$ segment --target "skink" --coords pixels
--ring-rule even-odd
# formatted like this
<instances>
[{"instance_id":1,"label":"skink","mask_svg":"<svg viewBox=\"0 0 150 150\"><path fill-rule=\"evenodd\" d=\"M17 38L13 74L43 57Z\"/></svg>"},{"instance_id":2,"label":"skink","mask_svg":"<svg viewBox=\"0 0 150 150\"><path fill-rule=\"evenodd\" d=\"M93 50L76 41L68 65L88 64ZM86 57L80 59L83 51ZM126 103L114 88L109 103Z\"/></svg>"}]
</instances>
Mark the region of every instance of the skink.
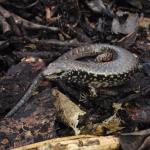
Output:
<instances>
[{"instance_id":1,"label":"skink","mask_svg":"<svg viewBox=\"0 0 150 150\"><path fill-rule=\"evenodd\" d=\"M58 79L63 80L69 82L85 85L89 84L95 87L106 87L117 86L124 83L127 80L131 77L137 68L138 64L138 57L134 54L124 49L119 47L106 44L91 44L93 45L89 45L76 48L69 51L64 54L60 57L54 62L49 64L49 65L43 73L44 76L49 79L52 80ZM89 56L94 56L107 52L109 51L113 52L113 60L109 62L99 63L89 62L85 62L77 60L77 59Z\"/></svg>"}]
</instances>

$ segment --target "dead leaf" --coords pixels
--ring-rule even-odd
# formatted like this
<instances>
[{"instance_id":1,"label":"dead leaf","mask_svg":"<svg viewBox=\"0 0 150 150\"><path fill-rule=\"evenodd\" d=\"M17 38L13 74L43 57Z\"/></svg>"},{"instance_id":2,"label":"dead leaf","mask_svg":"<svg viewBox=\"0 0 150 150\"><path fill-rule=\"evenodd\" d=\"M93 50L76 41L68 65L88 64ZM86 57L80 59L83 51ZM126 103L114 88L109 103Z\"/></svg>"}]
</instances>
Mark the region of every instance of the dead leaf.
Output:
<instances>
[{"instance_id":1,"label":"dead leaf","mask_svg":"<svg viewBox=\"0 0 150 150\"><path fill-rule=\"evenodd\" d=\"M139 16L136 12L135 14L133 13L128 12L124 12L120 10L118 12L117 10L117 14L116 12L117 17L113 19L112 26L112 30L111 28L112 32L114 32L116 34L120 33L124 34L128 34L132 32L135 32L138 26L138 22L140 17ZM124 21L121 21L122 20Z\"/></svg>"},{"instance_id":2,"label":"dead leaf","mask_svg":"<svg viewBox=\"0 0 150 150\"><path fill-rule=\"evenodd\" d=\"M9 143L9 140L6 138L4 138L1 142L1 144L5 145Z\"/></svg>"}]
</instances>

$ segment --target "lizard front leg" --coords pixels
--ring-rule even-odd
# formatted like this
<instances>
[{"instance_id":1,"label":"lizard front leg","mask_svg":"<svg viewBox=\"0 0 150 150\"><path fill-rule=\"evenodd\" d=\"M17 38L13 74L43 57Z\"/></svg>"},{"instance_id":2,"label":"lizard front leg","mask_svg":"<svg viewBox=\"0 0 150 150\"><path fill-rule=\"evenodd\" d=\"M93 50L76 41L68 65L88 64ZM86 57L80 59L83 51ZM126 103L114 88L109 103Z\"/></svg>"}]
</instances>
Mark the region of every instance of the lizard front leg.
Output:
<instances>
[{"instance_id":1,"label":"lizard front leg","mask_svg":"<svg viewBox=\"0 0 150 150\"><path fill-rule=\"evenodd\" d=\"M91 98L92 97L97 97L97 91L95 87L91 84L88 84L88 86Z\"/></svg>"}]
</instances>

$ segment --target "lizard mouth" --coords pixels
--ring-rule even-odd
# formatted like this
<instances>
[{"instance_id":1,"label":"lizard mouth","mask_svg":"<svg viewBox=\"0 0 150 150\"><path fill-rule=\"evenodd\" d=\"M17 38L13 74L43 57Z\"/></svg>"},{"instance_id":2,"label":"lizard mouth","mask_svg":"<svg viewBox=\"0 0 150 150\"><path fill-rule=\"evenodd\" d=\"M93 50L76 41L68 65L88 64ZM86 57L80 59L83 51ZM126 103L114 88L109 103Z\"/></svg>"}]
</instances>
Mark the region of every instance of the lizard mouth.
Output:
<instances>
[{"instance_id":1,"label":"lizard mouth","mask_svg":"<svg viewBox=\"0 0 150 150\"><path fill-rule=\"evenodd\" d=\"M54 74L50 74L52 75L44 75L45 78L49 80L54 80L58 78L58 76Z\"/></svg>"}]
</instances>

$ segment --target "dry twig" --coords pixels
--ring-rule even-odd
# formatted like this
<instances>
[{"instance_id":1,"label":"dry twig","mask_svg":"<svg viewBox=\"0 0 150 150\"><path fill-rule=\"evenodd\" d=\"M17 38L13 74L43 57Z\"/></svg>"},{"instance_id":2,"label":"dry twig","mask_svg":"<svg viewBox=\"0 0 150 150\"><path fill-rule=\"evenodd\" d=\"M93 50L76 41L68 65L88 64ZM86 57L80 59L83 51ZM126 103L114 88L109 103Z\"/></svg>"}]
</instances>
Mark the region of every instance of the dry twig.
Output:
<instances>
[{"instance_id":1,"label":"dry twig","mask_svg":"<svg viewBox=\"0 0 150 150\"><path fill-rule=\"evenodd\" d=\"M38 24L34 23L22 18L19 16L11 12L11 14L8 10L4 9L1 5L0 7L0 14L4 16L6 18L11 17L11 15L14 19L16 23L17 24L21 24L24 28L31 29L40 29L54 31L55 32L60 30L56 27L52 27Z\"/></svg>"}]
</instances>

